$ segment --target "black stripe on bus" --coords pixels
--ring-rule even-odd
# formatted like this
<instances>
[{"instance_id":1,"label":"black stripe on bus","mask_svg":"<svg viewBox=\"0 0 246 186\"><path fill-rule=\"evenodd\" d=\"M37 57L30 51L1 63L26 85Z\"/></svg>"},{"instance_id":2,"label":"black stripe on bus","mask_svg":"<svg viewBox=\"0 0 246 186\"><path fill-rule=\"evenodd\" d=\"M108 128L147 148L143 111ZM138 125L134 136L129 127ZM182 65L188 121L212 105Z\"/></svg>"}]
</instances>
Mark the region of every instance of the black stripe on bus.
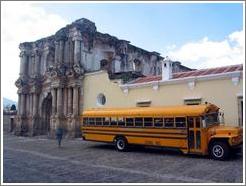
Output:
<instances>
[{"instance_id":1,"label":"black stripe on bus","mask_svg":"<svg viewBox=\"0 0 246 186\"><path fill-rule=\"evenodd\" d=\"M168 148L177 149L182 149L187 150L187 147L177 147L165 146L157 145L143 144L134 143L130 143L130 145L138 145L145 146L160 147ZM105 143L112 144L112 142L106 141L101 141L97 140L87 139L86 138L83 140L87 141L100 142Z\"/></svg>"},{"instance_id":2,"label":"black stripe on bus","mask_svg":"<svg viewBox=\"0 0 246 186\"><path fill-rule=\"evenodd\" d=\"M187 139L187 137L165 137L151 136L146 136L138 135L140 136L136 135L131 135L127 134L125 135L121 133L117 134L102 133L92 132L82 132L85 134L91 134L106 135L116 135L114 136L121 135L126 136L139 137L143 137L147 138L145 137L155 138L159 138L174 139Z\"/></svg>"},{"instance_id":3,"label":"black stripe on bus","mask_svg":"<svg viewBox=\"0 0 246 186\"><path fill-rule=\"evenodd\" d=\"M145 133L150 134L148 133L155 134L167 134L182 135L187 135L187 131L184 131L184 133L180 132L181 133L173 132L175 133L167 132L162 132L146 131L147 132L141 131L132 131L128 130L130 131L126 130L113 130L109 129L111 130L97 129L81 129L87 131L87 130L96 131L101 131L106 132L104 131L111 132L123 132L138 133Z\"/></svg>"}]
</instances>

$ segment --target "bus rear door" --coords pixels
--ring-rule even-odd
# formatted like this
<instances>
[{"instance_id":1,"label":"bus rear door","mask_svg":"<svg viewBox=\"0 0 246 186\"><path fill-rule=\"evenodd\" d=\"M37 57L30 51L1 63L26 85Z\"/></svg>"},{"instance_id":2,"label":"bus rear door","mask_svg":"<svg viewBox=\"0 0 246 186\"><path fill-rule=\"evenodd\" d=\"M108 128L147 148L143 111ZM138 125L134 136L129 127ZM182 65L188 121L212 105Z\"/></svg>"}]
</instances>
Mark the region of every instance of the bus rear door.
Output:
<instances>
[{"instance_id":1,"label":"bus rear door","mask_svg":"<svg viewBox=\"0 0 246 186\"><path fill-rule=\"evenodd\" d=\"M188 143L189 153L200 153L202 152L201 145L201 139L202 141L201 134L201 122L200 117L189 117L187 118L188 124Z\"/></svg>"}]
</instances>

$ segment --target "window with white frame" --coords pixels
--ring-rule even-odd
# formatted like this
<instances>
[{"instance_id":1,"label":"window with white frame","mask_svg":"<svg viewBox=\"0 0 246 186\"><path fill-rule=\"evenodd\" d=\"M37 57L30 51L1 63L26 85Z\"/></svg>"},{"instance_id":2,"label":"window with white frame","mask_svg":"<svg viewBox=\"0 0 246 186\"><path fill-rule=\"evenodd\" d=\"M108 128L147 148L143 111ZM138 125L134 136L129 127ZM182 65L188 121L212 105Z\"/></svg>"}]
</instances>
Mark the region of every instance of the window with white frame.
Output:
<instances>
[{"instance_id":1,"label":"window with white frame","mask_svg":"<svg viewBox=\"0 0 246 186\"><path fill-rule=\"evenodd\" d=\"M184 104L187 105L198 105L202 103L202 99L200 98L186 98L188 99L184 99Z\"/></svg>"},{"instance_id":2,"label":"window with white frame","mask_svg":"<svg viewBox=\"0 0 246 186\"><path fill-rule=\"evenodd\" d=\"M106 98L104 94L100 93L99 95L98 93L97 100L97 104L101 106L104 105L105 105L106 101Z\"/></svg>"}]
</instances>

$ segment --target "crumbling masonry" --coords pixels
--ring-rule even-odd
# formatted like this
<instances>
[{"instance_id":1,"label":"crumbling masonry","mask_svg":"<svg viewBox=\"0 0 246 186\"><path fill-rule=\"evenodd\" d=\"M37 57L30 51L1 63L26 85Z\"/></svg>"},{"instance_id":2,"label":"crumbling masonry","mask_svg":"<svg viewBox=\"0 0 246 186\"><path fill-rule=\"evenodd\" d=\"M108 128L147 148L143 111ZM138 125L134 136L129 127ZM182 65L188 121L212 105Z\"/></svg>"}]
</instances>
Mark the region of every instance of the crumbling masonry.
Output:
<instances>
[{"instance_id":1,"label":"crumbling masonry","mask_svg":"<svg viewBox=\"0 0 246 186\"><path fill-rule=\"evenodd\" d=\"M78 137L80 124L79 119L79 113L81 113L83 108L83 78L85 73L96 71L103 69L108 71L109 78L119 78L125 74L131 78L147 75L154 75L161 74L161 62L162 58L158 52L149 52L135 46L131 45L129 41L124 40L120 40L108 34L104 34L97 32L95 24L89 20L82 18L59 30L55 35L32 42L21 43L19 47L21 51L20 54L20 73L16 85L18 88L18 113L16 119L15 135L27 135L31 136L45 134L54 137L55 129L60 126L65 128L67 137ZM181 65L176 61L175 71L186 71L190 69Z\"/></svg>"}]
</instances>

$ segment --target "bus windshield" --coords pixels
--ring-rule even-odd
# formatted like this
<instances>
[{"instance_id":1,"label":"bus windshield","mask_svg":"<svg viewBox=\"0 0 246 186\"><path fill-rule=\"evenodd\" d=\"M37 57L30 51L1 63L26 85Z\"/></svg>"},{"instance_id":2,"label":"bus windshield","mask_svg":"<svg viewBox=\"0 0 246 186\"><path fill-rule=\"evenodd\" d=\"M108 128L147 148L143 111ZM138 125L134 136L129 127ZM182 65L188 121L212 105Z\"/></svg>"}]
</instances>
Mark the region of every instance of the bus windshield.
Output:
<instances>
[{"instance_id":1,"label":"bus windshield","mask_svg":"<svg viewBox=\"0 0 246 186\"><path fill-rule=\"evenodd\" d=\"M205 118L206 126L210 126L215 124L219 124L220 123L218 115L218 112L213 112L215 113L209 113L205 115Z\"/></svg>"}]
</instances>

